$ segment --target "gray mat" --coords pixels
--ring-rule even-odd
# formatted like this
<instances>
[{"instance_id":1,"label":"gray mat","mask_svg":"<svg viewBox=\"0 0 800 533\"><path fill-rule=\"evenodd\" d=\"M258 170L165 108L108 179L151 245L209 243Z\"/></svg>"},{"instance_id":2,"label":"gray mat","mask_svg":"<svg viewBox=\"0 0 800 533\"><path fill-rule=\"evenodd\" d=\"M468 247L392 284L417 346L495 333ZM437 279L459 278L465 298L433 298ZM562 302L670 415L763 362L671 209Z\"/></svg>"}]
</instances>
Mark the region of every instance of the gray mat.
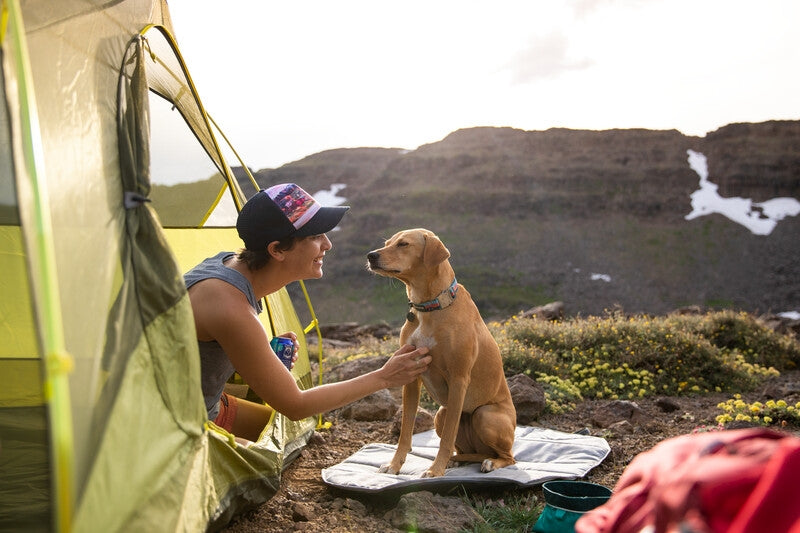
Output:
<instances>
[{"instance_id":1,"label":"gray mat","mask_svg":"<svg viewBox=\"0 0 800 533\"><path fill-rule=\"evenodd\" d=\"M515 432L514 454L517 464L487 473L481 473L479 463L467 464L447 469L445 476L433 478L421 478L422 473L428 469L438 451L439 438L433 430L415 435L412 441L412 450L398 475L378 473L379 466L390 461L396 449L395 445L376 443L367 445L340 463L322 470L322 479L328 485L342 489L360 492L371 493L393 490L440 490L454 486L476 486L485 487L509 484L520 486L534 486L553 479L575 479L583 477L593 468L601 463L610 452L609 444L602 438L518 425Z\"/></svg>"}]
</instances>

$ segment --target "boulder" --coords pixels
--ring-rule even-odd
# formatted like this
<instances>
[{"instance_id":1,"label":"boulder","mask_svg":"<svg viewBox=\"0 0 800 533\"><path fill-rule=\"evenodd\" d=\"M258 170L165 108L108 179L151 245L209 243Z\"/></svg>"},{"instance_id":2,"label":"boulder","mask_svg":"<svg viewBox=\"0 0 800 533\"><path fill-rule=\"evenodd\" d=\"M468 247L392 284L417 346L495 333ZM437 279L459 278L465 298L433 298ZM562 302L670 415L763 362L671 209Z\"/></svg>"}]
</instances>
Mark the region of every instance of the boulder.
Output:
<instances>
[{"instance_id":1,"label":"boulder","mask_svg":"<svg viewBox=\"0 0 800 533\"><path fill-rule=\"evenodd\" d=\"M399 500L397 506L386 514L385 518L395 527L403 531L414 531L425 533L453 532L467 530L475 530L476 525L485 523L484 519L463 499L459 497L448 497L426 491L421 491L403 495Z\"/></svg>"},{"instance_id":2,"label":"boulder","mask_svg":"<svg viewBox=\"0 0 800 533\"><path fill-rule=\"evenodd\" d=\"M356 401L341 408L338 413L340 417L361 421L376 421L391 420L399 408L398 402L390 392L384 389L376 392L366 397Z\"/></svg>"},{"instance_id":3,"label":"boulder","mask_svg":"<svg viewBox=\"0 0 800 533\"><path fill-rule=\"evenodd\" d=\"M517 424L527 425L539 418L544 411L546 406L546 400L543 387L528 376L524 374L518 374L507 379L512 399L516 410L517 420Z\"/></svg>"},{"instance_id":4,"label":"boulder","mask_svg":"<svg viewBox=\"0 0 800 533\"><path fill-rule=\"evenodd\" d=\"M376 357L363 357L342 363L333 367L326 371L326 382L342 381L362 375L381 368L389 358L389 356L380 356Z\"/></svg>"},{"instance_id":5,"label":"boulder","mask_svg":"<svg viewBox=\"0 0 800 533\"><path fill-rule=\"evenodd\" d=\"M644 415L639 405L634 402L623 400L615 400L606 405L604 408L597 411L593 414L592 422L596 427L607 428L621 421L626 421L636 425L643 417Z\"/></svg>"},{"instance_id":6,"label":"boulder","mask_svg":"<svg viewBox=\"0 0 800 533\"><path fill-rule=\"evenodd\" d=\"M414 434L420 433L434 428L434 415L429 411L421 407L418 407L414 423L414 428L412 432ZM399 436L401 427L401 423L403 411L402 406L396 413L393 419L392 431L392 435Z\"/></svg>"},{"instance_id":7,"label":"boulder","mask_svg":"<svg viewBox=\"0 0 800 533\"><path fill-rule=\"evenodd\" d=\"M560 301L555 301L544 305L532 308L520 314L520 318L532 318L546 320L558 320L563 318L564 314L564 303Z\"/></svg>"}]
</instances>

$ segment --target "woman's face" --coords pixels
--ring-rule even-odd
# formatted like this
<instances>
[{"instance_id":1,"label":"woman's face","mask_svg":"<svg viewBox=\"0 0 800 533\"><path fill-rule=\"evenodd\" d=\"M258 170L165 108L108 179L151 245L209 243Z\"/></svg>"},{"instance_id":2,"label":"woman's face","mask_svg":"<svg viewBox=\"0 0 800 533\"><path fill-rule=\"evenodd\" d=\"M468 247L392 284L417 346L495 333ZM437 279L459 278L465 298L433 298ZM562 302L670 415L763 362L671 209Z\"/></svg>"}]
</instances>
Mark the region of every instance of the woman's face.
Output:
<instances>
[{"instance_id":1,"label":"woman's face","mask_svg":"<svg viewBox=\"0 0 800 533\"><path fill-rule=\"evenodd\" d=\"M291 268L298 280L303 279L317 279L322 277L323 258L326 252L332 248L332 245L326 234L320 234L303 238L296 241L294 246L290 250L286 251L286 267Z\"/></svg>"}]
</instances>

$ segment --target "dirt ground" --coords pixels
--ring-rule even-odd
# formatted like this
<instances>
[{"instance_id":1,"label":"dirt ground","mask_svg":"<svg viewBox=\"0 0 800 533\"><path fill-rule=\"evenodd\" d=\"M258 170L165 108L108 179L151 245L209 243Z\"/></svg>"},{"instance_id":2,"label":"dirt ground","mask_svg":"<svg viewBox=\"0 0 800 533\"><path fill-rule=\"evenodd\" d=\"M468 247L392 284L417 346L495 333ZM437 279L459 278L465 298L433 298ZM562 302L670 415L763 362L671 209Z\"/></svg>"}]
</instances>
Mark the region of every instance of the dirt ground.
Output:
<instances>
[{"instance_id":1,"label":"dirt ground","mask_svg":"<svg viewBox=\"0 0 800 533\"><path fill-rule=\"evenodd\" d=\"M334 424L331 428L317 433L302 453L284 472L280 491L270 500L255 510L235 518L224 531L228 533L283 533L289 531L326 532L386 532L397 531L385 516L398 502L340 491L323 484L321 470L342 461L367 443L380 442L395 444L397 439L391 432L391 422L361 422L327 417ZM671 408L656 398L644 398L636 402L645 415L629 425L624 423L612 431L594 426L595 413L604 409L609 401L585 401L571 413L544 417L535 425L566 432L574 432L588 427L592 435L606 438L612 451L604 461L583 479L612 488L625 468L636 455L671 437L716 427L715 417L721 413L716 405L730 398L729 393L693 397L670 397ZM746 402L765 401L774 397L774 391L789 391L789 399L800 402L800 370L784 374L758 391L741 395ZM525 491L515 488L482 492L470 491L471 495L496 499L531 491L542 502L541 486ZM783 429L798 434L800 427L788 427Z\"/></svg>"}]
</instances>

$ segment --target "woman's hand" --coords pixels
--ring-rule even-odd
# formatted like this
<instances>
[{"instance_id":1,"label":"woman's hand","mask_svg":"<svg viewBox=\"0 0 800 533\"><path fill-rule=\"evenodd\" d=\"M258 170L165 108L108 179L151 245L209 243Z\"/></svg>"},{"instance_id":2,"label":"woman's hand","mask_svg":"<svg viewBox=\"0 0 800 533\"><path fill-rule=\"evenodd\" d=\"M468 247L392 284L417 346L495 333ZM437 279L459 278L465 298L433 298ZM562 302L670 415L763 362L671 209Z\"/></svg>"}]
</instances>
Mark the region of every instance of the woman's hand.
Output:
<instances>
[{"instance_id":1,"label":"woman's hand","mask_svg":"<svg viewBox=\"0 0 800 533\"><path fill-rule=\"evenodd\" d=\"M427 347L416 348L411 345L404 345L397 351L393 355L383 366L379 371L382 379L386 381L386 388L396 387L404 385L414 380L427 370L428 366L432 360L431 355L425 355L429 352Z\"/></svg>"},{"instance_id":2,"label":"woman's hand","mask_svg":"<svg viewBox=\"0 0 800 533\"><path fill-rule=\"evenodd\" d=\"M391 358L379 369L342 381L324 384L303 390L299 389L294 381L289 382L294 386L277 389L273 387L264 388L267 399L254 387L257 393L272 407L292 420L298 420L315 414L328 412L365 397L379 390L406 385L427 370L432 358L425 347L417 349L413 346L405 345L395 352Z\"/></svg>"}]
</instances>

